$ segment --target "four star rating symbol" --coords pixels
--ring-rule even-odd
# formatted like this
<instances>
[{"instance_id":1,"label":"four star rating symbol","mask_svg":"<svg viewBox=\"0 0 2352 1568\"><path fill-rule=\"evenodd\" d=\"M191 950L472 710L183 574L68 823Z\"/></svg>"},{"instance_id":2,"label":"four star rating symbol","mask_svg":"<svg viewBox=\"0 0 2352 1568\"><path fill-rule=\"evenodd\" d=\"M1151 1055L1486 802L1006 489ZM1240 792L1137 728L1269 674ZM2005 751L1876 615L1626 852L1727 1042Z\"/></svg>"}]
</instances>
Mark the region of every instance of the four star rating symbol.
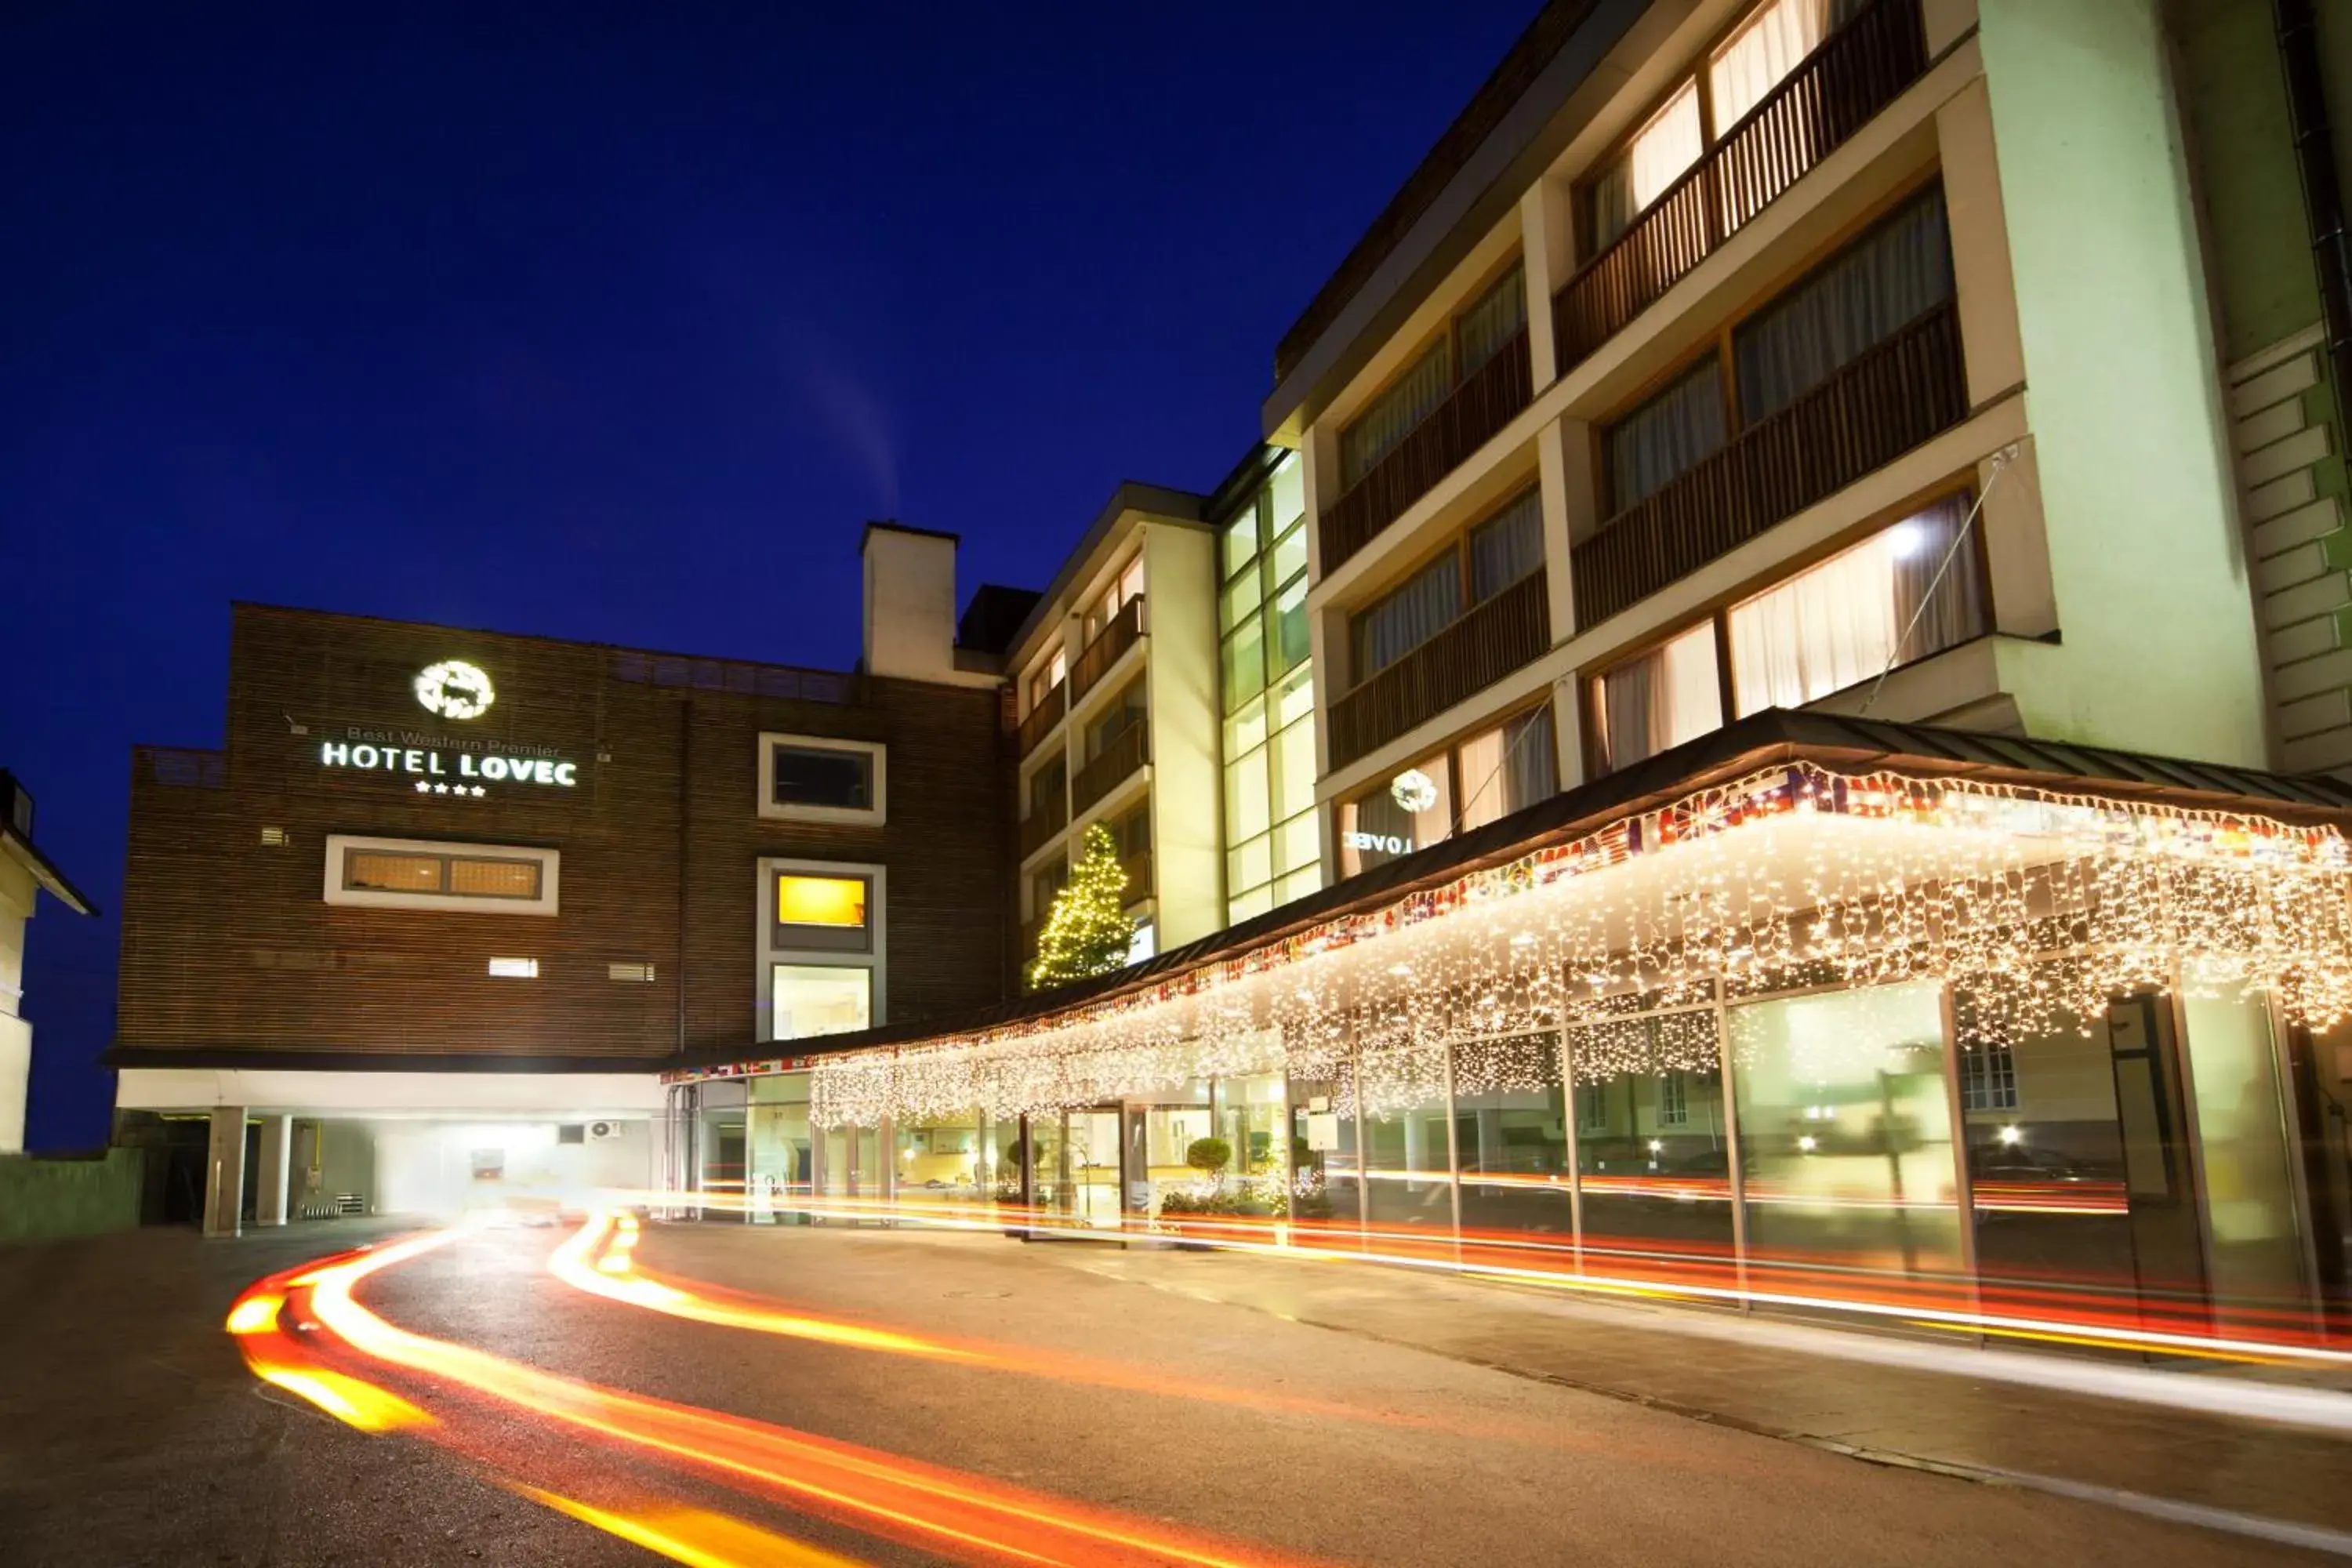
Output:
<instances>
[{"instance_id":1,"label":"four star rating symbol","mask_svg":"<svg viewBox=\"0 0 2352 1568\"><path fill-rule=\"evenodd\" d=\"M452 786L445 783L434 783L419 779L415 785L416 793L455 794L460 796L470 795L475 797L486 796L486 789L480 785L468 786L462 784Z\"/></svg>"}]
</instances>

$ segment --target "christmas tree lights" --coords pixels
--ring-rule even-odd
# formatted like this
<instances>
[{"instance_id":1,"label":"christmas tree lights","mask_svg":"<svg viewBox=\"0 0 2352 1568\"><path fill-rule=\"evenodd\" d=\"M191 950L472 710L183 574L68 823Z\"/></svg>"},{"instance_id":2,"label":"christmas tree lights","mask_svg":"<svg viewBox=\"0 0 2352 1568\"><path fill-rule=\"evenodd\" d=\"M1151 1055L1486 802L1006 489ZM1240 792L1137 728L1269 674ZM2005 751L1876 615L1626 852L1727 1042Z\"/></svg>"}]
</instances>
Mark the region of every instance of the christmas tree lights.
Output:
<instances>
[{"instance_id":1,"label":"christmas tree lights","mask_svg":"<svg viewBox=\"0 0 2352 1568\"><path fill-rule=\"evenodd\" d=\"M1032 987L1045 990L1119 969L1127 963L1136 924L1125 912L1123 894L1129 879L1109 832L1098 822L1086 829L1083 853L1068 883L1056 894L1040 938L1037 953L1027 973Z\"/></svg>"}]
</instances>

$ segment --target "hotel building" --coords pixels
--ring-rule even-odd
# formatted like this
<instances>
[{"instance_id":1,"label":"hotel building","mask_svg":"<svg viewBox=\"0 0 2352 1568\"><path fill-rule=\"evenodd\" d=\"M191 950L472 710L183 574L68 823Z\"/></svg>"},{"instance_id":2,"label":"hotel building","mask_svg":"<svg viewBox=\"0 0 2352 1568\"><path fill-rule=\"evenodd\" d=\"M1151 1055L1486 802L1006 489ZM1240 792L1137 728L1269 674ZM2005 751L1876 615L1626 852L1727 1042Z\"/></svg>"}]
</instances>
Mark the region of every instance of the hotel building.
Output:
<instances>
[{"instance_id":1,"label":"hotel building","mask_svg":"<svg viewBox=\"0 0 2352 1568\"><path fill-rule=\"evenodd\" d=\"M1111 977L957 1021L831 1040L805 1070L740 1057L673 1075L678 1089L790 1098L814 1130L814 1213L941 1212L1198 1237L1220 1224L1263 1241L1643 1283L1747 1300L2021 1303L2052 1285L2147 1331L2317 1324L2344 1303L2351 1195L2346 785L2297 773L2344 763L2342 469L2333 452L2332 278L2278 287L2276 251L2332 228L2268 184L2262 246L2212 230L2231 200L2200 172L2200 137L2257 139L2307 104L2254 69L2312 41L2246 39L2248 7L1993 0L1562 0L1548 5L1280 342L1263 429L1296 477L1305 570L1297 663L1310 698L1318 872L1284 861L1301 898L1244 907L1229 864L1227 928L1187 943L1164 915L1156 957ZM2262 143L2269 175L2306 148L2301 127ZM1288 536L1277 500L1255 542Z\"/></svg>"},{"instance_id":2,"label":"hotel building","mask_svg":"<svg viewBox=\"0 0 2352 1568\"><path fill-rule=\"evenodd\" d=\"M869 531L866 653L856 675L823 675L245 610L226 757L142 761L125 934L123 1104L213 1116L212 1211L244 1135L271 1192L333 1192L333 1178L280 1179L302 1122L368 1077L399 1079L374 1158L426 1122L387 1207L503 1181L491 1111L613 1118L636 1152L559 1173L575 1182L646 1175L750 1219L897 1217L1302 1247L1755 1303L1967 1319L2074 1306L2135 1332L2326 1334L2352 1298L2352 627L2336 404L2352 291L2277 260L2341 222L2278 177L2315 159L2292 27L2267 40L2227 7L2153 0L1553 0L1278 344L1260 446L1206 492L1121 486L1034 606L997 590L951 636L952 550L935 535ZM1137 937L1127 968L1040 995L1017 982L1085 832L1101 824L1121 857ZM2245 146L2267 183L2227 195L2200 174L2205 145ZM441 914L480 889L551 908ZM509 697L460 718L477 676Z\"/></svg>"}]
</instances>

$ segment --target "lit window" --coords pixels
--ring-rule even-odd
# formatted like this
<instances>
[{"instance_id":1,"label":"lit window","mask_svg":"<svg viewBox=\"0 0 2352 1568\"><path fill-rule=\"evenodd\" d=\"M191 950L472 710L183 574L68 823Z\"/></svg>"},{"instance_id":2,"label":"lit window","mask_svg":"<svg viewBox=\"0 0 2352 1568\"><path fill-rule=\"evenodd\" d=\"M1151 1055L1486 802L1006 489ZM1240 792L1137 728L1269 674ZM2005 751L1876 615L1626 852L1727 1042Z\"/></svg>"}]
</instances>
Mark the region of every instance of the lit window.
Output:
<instances>
[{"instance_id":1,"label":"lit window","mask_svg":"<svg viewBox=\"0 0 2352 1568\"><path fill-rule=\"evenodd\" d=\"M866 921L866 885L863 878L832 878L783 873L777 879L777 919L780 924L800 924L835 928L863 929Z\"/></svg>"},{"instance_id":2,"label":"lit window","mask_svg":"<svg viewBox=\"0 0 2352 1568\"><path fill-rule=\"evenodd\" d=\"M535 958L520 957L493 957L488 961L488 973L491 977L512 978L537 978L540 965Z\"/></svg>"},{"instance_id":3,"label":"lit window","mask_svg":"<svg viewBox=\"0 0 2352 1568\"><path fill-rule=\"evenodd\" d=\"M872 1005L872 973L865 967L794 964L776 964L772 967L772 1038L780 1040L804 1038L859 1030L870 1026Z\"/></svg>"},{"instance_id":4,"label":"lit window","mask_svg":"<svg viewBox=\"0 0 2352 1568\"><path fill-rule=\"evenodd\" d=\"M1672 1070L1659 1076L1656 1081L1656 1123L1660 1128L1686 1126L1688 1121L1687 1076L1680 1070Z\"/></svg>"},{"instance_id":5,"label":"lit window","mask_svg":"<svg viewBox=\"0 0 2352 1568\"><path fill-rule=\"evenodd\" d=\"M807 736L767 734L761 737L761 791L758 814L766 817L881 825L886 817L885 747L874 742Z\"/></svg>"},{"instance_id":6,"label":"lit window","mask_svg":"<svg viewBox=\"0 0 2352 1568\"><path fill-rule=\"evenodd\" d=\"M1593 183L1590 191L1593 252L1607 247L1697 162L1706 146L1696 80L1685 82L1633 136L1624 150Z\"/></svg>"},{"instance_id":7,"label":"lit window","mask_svg":"<svg viewBox=\"0 0 2352 1568\"><path fill-rule=\"evenodd\" d=\"M1805 59L1834 28L1862 8L1862 0L1769 0L1749 16L1717 52L1709 68L1711 107L1718 135L1736 126Z\"/></svg>"},{"instance_id":8,"label":"lit window","mask_svg":"<svg viewBox=\"0 0 2352 1568\"><path fill-rule=\"evenodd\" d=\"M1788 579L1728 612L1735 707L1741 717L1771 707L1794 708L1874 679L1888 668L1925 658L1983 634L1988 620L1976 553L1962 539L1969 499L1961 495L1887 528L1863 543Z\"/></svg>"},{"instance_id":9,"label":"lit window","mask_svg":"<svg viewBox=\"0 0 2352 1568\"><path fill-rule=\"evenodd\" d=\"M551 915L557 912L558 852L551 849L463 845L331 835L327 837L323 897L328 903L401 909L496 909L503 912Z\"/></svg>"},{"instance_id":10,"label":"lit window","mask_svg":"<svg viewBox=\"0 0 2352 1568\"><path fill-rule=\"evenodd\" d=\"M1708 621L1612 670L1592 683L1603 771L1621 769L1720 728L1723 720L1717 674L1715 622Z\"/></svg>"}]
</instances>

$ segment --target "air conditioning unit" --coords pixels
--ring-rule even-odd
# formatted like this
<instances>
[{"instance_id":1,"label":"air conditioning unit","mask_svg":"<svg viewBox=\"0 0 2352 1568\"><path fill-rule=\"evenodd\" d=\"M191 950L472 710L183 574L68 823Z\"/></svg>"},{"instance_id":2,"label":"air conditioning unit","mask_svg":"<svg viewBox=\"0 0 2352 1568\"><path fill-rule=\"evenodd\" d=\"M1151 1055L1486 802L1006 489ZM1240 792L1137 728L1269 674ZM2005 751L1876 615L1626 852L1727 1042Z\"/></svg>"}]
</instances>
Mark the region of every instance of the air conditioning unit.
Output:
<instances>
[{"instance_id":1,"label":"air conditioning unit","mask_svg":"<svg viewBox=\"0 0 2352 1568\"><path fill-rule=\"evenodd\" d=\"M596 1121L587 1123L587 1137L593 1141L618 1140L623 1134L623 1124L614 1121Z\"/></svg>"}]
</instances>

